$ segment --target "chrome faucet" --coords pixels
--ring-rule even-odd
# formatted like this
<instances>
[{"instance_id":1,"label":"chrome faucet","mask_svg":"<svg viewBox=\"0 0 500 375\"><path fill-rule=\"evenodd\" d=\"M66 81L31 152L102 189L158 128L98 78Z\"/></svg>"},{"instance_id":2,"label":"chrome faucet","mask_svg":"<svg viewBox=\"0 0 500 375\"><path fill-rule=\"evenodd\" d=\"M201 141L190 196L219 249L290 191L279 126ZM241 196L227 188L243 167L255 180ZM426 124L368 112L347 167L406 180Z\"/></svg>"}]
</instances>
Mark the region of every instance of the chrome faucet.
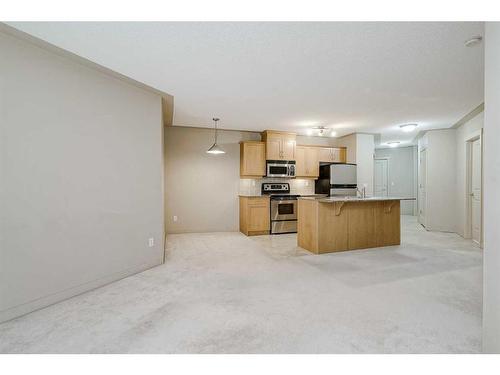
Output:
<instances>
[{"instance_id":1,"label":"chrome faucet","mask_svg":"<svg viewBox=\"0 0 500 375\"><path fill-rule=\"evenodd\" d=\"M366 187L364 186L361 190L358 188L356 188L357 192L360 196L359 197L363 199L367 198L366 197Z\"/></svg>"}]
</instances>

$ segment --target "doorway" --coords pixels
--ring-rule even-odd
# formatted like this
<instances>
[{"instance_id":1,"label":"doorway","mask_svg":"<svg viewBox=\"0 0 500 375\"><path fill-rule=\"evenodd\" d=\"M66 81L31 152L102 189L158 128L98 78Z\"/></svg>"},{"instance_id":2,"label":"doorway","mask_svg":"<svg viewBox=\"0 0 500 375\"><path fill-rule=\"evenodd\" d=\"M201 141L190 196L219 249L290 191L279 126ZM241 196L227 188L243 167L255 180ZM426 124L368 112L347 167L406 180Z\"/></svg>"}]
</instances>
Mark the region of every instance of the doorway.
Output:
<instances>
[{"instance_id":1,"label":"doorway","mask_svg":"<svg viewBox=\"0 0 500 375\"><path fill-rule=\"evenodd\" d=\"M379 197L388 197L388 166L389 160L386 158L376 158L374 161L374 196Z\"/></svg>"},{"instance_id":2,"label":"doorway","mask_svg":"<svg viewBox=\"0 0 500 375\"><path fill-rule=\"evenodd\" d=\"M465 237L470 237L478 246L482 246L482 155L481 138L477 137L467 141L467 169L468 173L467 190L467 206L468 210L467 219L467 225L468 235Z\"/></svg>"}]
</instances>

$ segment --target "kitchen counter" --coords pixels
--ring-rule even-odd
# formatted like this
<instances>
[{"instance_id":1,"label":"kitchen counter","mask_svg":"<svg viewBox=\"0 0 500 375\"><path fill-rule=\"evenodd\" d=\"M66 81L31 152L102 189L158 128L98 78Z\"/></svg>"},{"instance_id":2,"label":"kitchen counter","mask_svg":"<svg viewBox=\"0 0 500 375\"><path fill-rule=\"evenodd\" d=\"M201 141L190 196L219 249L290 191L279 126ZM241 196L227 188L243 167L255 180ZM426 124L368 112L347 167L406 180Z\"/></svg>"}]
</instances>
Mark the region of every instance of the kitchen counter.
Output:
<instances>
[{"instance_id":1,"label":"kitchen counter","mask_svg":"<svg viewBox=\"0 0 500 375\"><path fill-rule=\"evenodd\" d=\"M315 200L322 203L348 202L367 202L382 201L386 201L399 200L397 201L406 200L415 200L415 198L388 197L366 197L364 198L352 196L332 196L319 195L315 196L302 196L298 199Z\"/></svg>"},{"instance_id":2,"label":"kitchen counter","mask_svg":"<svg viewBox=\"0 0 500 375\"><path fill-rule=\"evenodd\" d=\"M408 198L384 197L369 197L365 198L349 197L300 197L298 201L298 232L297 236L298 246L317 254L341 251L396 245L400 245L400 201Z\"/></svg>"}]
</instances>

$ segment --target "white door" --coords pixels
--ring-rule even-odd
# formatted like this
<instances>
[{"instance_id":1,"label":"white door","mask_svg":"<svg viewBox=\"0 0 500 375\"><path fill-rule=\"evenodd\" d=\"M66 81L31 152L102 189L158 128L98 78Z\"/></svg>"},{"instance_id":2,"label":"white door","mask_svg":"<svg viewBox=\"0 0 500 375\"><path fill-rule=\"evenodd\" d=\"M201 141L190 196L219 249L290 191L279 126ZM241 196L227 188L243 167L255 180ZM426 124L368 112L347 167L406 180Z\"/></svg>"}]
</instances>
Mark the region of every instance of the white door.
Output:
<instances>
[{"instance_id":1,"label":"white door","mask_svg":"<svg viewBox=\"0 0 500 375\"><path fill-rule=\"evenodd\" d=\"M419 221L422 225L426 226L425 214L426 216L426 168L427 164L426 155L426 149L420 151L420 155L419 178L419 200L418 204L419 212Z\"/></svg>"},{"instance_id":2,"label":"white door","mask_svg":"<svg viewBox=\"0 0 500 375\"><path fill-rule=\"evenodd\" d=\"M481 178L481 142L479 138L478 140L473 141L471 147L471 181L470 185L471 191L469 192L470 196L471 218L471 232L473 241L480 245L481 241Z\"/></svg>"},{"instance_id":3,"label":"white door","mask_svg":"<svg viewBox=\"0 0 500 375\"><path fill-rule=\"evenodd\" d=\"M384 197L388 196L388 159L375 159L374 164L374 196L379 197Z\"/></svg>"}]
</instances>

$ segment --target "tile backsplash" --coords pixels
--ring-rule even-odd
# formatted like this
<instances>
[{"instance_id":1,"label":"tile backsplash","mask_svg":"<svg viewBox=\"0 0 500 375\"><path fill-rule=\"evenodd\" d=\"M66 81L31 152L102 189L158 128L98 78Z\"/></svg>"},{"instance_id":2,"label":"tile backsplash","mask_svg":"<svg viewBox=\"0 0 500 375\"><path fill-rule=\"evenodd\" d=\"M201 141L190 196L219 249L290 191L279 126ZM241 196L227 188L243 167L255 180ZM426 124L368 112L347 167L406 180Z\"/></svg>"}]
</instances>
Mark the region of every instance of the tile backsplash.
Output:
<instances>
[{"instance_id":1,"label":"tile backsplash","mask_svg":"<svg viewBox=\"0 0 500 375\"><path fill-rule=\"evenodd\" d=\"M268 178L262 178L260 179L240 179L240 184L239 193L246 195L261 195L261 187L262 183L281 183L285 182L290 184L290 194L307 195L314 194L315 181L308 179L298 179Z\"/></svg>"}]
</instances>

